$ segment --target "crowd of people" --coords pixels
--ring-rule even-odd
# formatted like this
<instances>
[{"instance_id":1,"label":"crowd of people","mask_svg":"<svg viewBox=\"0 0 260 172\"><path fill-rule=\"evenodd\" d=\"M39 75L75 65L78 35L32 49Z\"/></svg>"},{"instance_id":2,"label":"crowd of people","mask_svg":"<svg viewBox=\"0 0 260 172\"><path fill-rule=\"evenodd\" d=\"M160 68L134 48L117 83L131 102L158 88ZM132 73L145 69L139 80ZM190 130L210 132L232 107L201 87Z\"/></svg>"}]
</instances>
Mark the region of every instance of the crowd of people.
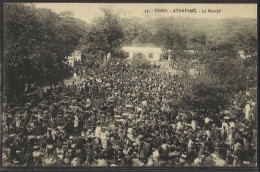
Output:
<instances>
[{"instance_id":1,"label":"crowd of people","mask_svg":"<svg viewBox=\"0 0 260 172\"><path fill-rule=\"evenodd\" d=\"M15 102L4 104L2 122L3 120L3 166L10 166L145 166L162 166L166 167L179 166L256 166L257 133L256 128L256 115L254 109L256 105L253 96L256 92L252 89L245 95L241 94L234 98L233 105L216 113L212 113L206 110L202 113L194 109L179 108L171 105L170 100L172 101L189 90L192 80L189 75L172 75L155 67L147 68L134 68L129 63L111 61L107 66L94 66L90 68L79 68L75 71L73 84L68 85L62 84L45 92L40 100L32 99L24 105L19 105Z\"/></svg>"}]
</instances>

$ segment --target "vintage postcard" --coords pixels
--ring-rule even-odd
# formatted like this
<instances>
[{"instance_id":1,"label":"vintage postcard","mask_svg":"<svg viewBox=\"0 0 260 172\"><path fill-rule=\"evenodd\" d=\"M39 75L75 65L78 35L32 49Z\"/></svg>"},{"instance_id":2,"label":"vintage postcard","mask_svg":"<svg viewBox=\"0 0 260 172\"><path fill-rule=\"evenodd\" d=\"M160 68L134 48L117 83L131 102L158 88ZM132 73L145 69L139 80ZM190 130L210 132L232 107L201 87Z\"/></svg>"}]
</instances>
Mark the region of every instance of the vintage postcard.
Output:
<instances>
[{"instance_id":1,"label":"vintage postcard","mask_svg":"<svg viewBox=\"0 0 260 172\"><path fill-rule=\"evenodd\" d=\"M17 167L59 167L59 171L66 167L132 167L160 167L177 168L223 167L227 168L240 167L257 167L257 72L257 3L244 4L169 3L19 3L3 2L3 79L1 123L2 167L8 168Z\"/></svg>"}]
</instances>

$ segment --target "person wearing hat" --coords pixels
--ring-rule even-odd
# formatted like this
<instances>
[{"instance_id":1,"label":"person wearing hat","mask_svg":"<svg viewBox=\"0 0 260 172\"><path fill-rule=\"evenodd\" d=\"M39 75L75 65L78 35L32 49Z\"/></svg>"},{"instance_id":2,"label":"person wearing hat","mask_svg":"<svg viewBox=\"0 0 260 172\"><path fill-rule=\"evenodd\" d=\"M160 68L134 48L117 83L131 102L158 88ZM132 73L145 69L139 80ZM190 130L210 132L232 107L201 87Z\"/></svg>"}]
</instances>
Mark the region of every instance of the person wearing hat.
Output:
<instances>
[{"instance_id":1,"label":"person wearing hat","mask_svg":"<svg viewBox=\"0 0 260 172\"><path fill-rule=\"evenodd\" d=\"M181 154L180 160L179 163L180 161L179 165L182 166L187 166L186 161L187 157L187 153L182 153L184 154Z\"/></svg>"},{"instance_id":2,"label":"person wearing hat","mask_svg":"<svg viewBox=\"0 0 260 172\"><path fill-rule=\"evenodd\" d=\"M18 117L16 117L15 120L15 126L17 129L20 128L21 124L21 119Z\"/></svg>"},{"instance_id":3,"label":"person wearing hat","mask_svg":"<svg viewBox=\"0 0 260 172\"><path fill-rule=\"evenodd\" d=\"M235 135L234 139L235 137L234 142L237 143L241 143L242 145L243 141L243 136L242 135L243 129L242 128L238 129L238 130L235 134Z\"/></svg>"},{"instance_id":4,"label":"person wearing hat","mask_svg":"<svg viewBox=\"0 0 260 172\"><path fill-rule=\"evenodd\" d=\"M160 153L159 155L159 150L154 148L152 149L153 153L152 151L152 156L154 164L154 166L159 166L159 157Z\"/></svg>"},{"instance_id":5,"label":"person wearing hat","mask_svg":"<svg viewBox=\"0 0 260 172\"><path fill-rule=\"evenodd\" d=\"M102 127L100 134L101 144L103 149L106 150L107 149L107 145L108 139L109 134L106 127Z\"/></svg>"},{"instance_id":6,"label":"person wearing hat","mask_svg":"<svg viewBox=\"0 0 260 172\"><path fill-rule=\"evenodd\" d=\"M236 143L234 146L234 153L233 153L234 155L233 166L242 166L243 158L244 154L243 156L244 152L243 147L241 143Z\"/></svg>"},{"instance_id":7,"label":"person wearing hat","mask_svg":"<svg viewBox=\"0 0 260 172\"><path fill-rule=\"evenodd\" d=\"M128 152L123 159L124 164L122 165L125 166L132 166L133 164L132 158L133 159L131 156L132 152Z\"/></svg>"},{"instance_id":8,"label":"person wearing hat","mask_svg":"<svg viewBox=\"0 0 260 172\"><path fill-rule=\"evenodd\" d=\"M194 144L195 144L192 139L192 137L190 138L189 139L187 146L187 151L188 153L192 151L192 145L194 148Z\"/></svg>"},{"instance_id":9,"label":"person wearing hat","mask_svg":"<svg viewBox=\"0 0 260 172\"><path fill-rule=\"evenodd\" d=\"M42 162L43 166L50 166L55 165L57 161L53 154L53 145L48 145L46 146L47 150L47 153L43 156L43 160Z\"/></svg>"},{"instance_id":10,"label":"person wearing hat","mask_svg":"<svg viewBox=\"0 0 260 172\"><path fill-rule=\"evenodd\" d=\"M162 143L160 149L161 149L161 153L160 154L163 160L166 160L169 150L170 144L169 146L166 142L166 138L162 138Z\"/></svg>"},{"instance_id":11,"label":"person wearing hat","mask_svg":"<svg viewBox=\"0 0 260 172\"><path fill-rule=\"evenodd\" d=\"M218 146L220 145L215 145L214 150L215 148L215 152L214 152L211 154L210 155L207 159L211 161L212 161L213 165L216 166L220 166L224 167L222 166L227 166L227 163L223 157L221 157L221 155L220 151L221 147Z\"/></svg>"},{"instance_id":12,"label":"person wearing hat","mask_svg":"<svg viewBox=\"0 0 260 172\"><path fill-rule=\"evenodd\" d=\"M140 160L143 162L147 157L146 153L148 148L148 143L146 143L143 138L144 137L139 137L138 152Z\"/></svg>"},{"instance_id":13,"label":"person wearing hat","mask_svg":"<svg viewBox=\"0 0 260 172\"><path fill-rule=\"evenodd\" d=\"M115 139L116 138L112 136L110 137L110 141L112 148L112 149L117 150L120 148Z\"/></svg>"},{"instance_id":14,"label":"person wearing hat","mask_svg":"<svg viewBox=\"0 0 260 172\"><path fill-rule=\"evenodd\" d=\"M222 138L221 136L222 140L222 143L226 143L226 142L228 135L228 130L224 125L221 131L221 134Z\"/></svg>"},{"instance_id":15,"label":"person wearing hat","mask_svg":"<svg viewBox=\"0 0 260 172\"><path fill-rule=\"evenodd\" d=\"M231 146L229 147L231 148L227 149L226 160L228 166L233 164L234 157L233 152L233 150Z\"/></svg>"},{"instance_id":16,"label":"person wearing hat","mask_svg":"<svg viewBox=\"0 0 260 172\"><path fill-rule=\"evenodd\" d=\"M80 155L81 155L81 151L82 150L78 149L77 148L75 158L73 158L71 162L71 166L77 166L75 167L80 166L82 165L82 161Z\"/></svg>"},{"instance_id":17,"label":"person wearing hat","mask_svg":"<svg viewBox=\"0 0 260 172\"><path fill-rule=\"evenodd\" d=\"M30 166L34 166L33 156L31 151L27 151L24 157L25 161L25 166L32 167Z\"/></svg>"},{"instance_id":18,"label":"person wearing hat","mask_svg":"<svg viewBox=\"0 0 260 172\"><path fill-rule=\"evenodd\" d=\"M78 128L79 124L79 119L78 115L74 115L73 126L74 128Z\"/></svg>"},{"instance_id":19,"label":"person wearing hat","mask_svg":"<svg viewBox=\"0 0 260 172\"><path fill-rule=\"evenodd\" d=\"M59 161L60 164L63 159L64 157L64 148L66 148L67 144L66 146L64 145L63 147L62 142L58 141L56 149L54 151L54 155L58 157L60 159L56 159Z\"/></svg>"},{"instance_id":20,"label":"person wearing hat","mask_svg":"<svg viewBox=\"0 0 260 172\"><path fill-rule=\"evenodd\" d=\"M42 158L41 160L42 156L42 152L40 151L40 147L38 146L33 146L34 152L32 153L34 165L36 166L40 165L38 166L42 165Z\"/></svg>"},{"instance_id":21,"label":"person wearing hat","mask_svg":"<svg viewBox=\"0 0 260 172\"><path fill-rule=\"evenodd\" d=\"M71 148L67 148L64 155L64 159L63 162L68 165L69 164L70 164L72 159L74 155L73 154L73 150Z\"/></svg>"},{"instance_id":22,"label":"person wearing hat","mask_svg":"<svg viewBox=\"0 0 260 172\"><path fill-rule=\"evenodd\" d=\"M127 138L132 141L135 142L136 140L133 134L133 128L128 128L127 131Z\"/></svg>"},{"instance_id":23,"label":"person wearing hat","mask_svg":"<svg viewBox=\"0 0 260 172\"><path fill-rule=\"evenodd\" d=\"M98 160L97 161L97 166L101 166L104 167L108 166L108 162L106 160L105 154L103 153L101 153Z\"/></svg>"}]
</instances>

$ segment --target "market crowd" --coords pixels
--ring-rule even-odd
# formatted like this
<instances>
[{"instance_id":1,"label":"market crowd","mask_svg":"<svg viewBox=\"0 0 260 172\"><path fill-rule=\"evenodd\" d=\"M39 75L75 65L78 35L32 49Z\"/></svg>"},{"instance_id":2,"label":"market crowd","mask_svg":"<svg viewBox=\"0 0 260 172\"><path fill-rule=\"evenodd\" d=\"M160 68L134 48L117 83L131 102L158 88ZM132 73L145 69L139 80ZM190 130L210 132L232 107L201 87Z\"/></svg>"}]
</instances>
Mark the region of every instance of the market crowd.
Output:
<instances>
[{"instance_id":1,"label":"market crowd","mask_svg":"<svg viewBox=\"0 0 260 172\"><path fill-rule=\"evenodd\" d=\"M124 62L112 62L105 66L99 66L95 65L91 68L76 68L74 75L75 79L71 85L62 84L45 92L40 100L32 99L24 105L18 105L15 101L9 104L4 104L2 117L3 141L2 157L4 166L142 166L162 166L166 167L175 166L256 166L256 144L257 140L256 127L256 115L253 110L256 105L253 97L256 92L256 88L249 89L246 94L235 96L233 105L216 113L210 113L206 108L202 114L195 109L188 109L171 106L171 102L176 98L189 90L192 80L188 74L172 75L155 67L147 68L135 68Z\"/></svg>"}]
</instances>

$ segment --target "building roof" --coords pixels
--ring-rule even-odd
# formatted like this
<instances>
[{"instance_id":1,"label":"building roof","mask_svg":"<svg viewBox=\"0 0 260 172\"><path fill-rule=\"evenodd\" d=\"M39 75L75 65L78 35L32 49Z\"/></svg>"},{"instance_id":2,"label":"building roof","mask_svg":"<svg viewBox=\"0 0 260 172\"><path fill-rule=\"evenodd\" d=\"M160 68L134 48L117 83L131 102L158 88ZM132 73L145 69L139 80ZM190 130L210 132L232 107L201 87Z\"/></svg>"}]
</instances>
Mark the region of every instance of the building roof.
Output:
<instances>
[{"instance_id":1,"label":"building roof","mask_svg":"<svg viewBox=\"0 0 260 172\"><path fill-rule=\"evenodd\" d=\"M141 52L156 52L160 53L162 52L161 48L157 47L142 47L130 46L126 46L122 48L124 51L128 51Z\"/></svg>"}]
</instances>

